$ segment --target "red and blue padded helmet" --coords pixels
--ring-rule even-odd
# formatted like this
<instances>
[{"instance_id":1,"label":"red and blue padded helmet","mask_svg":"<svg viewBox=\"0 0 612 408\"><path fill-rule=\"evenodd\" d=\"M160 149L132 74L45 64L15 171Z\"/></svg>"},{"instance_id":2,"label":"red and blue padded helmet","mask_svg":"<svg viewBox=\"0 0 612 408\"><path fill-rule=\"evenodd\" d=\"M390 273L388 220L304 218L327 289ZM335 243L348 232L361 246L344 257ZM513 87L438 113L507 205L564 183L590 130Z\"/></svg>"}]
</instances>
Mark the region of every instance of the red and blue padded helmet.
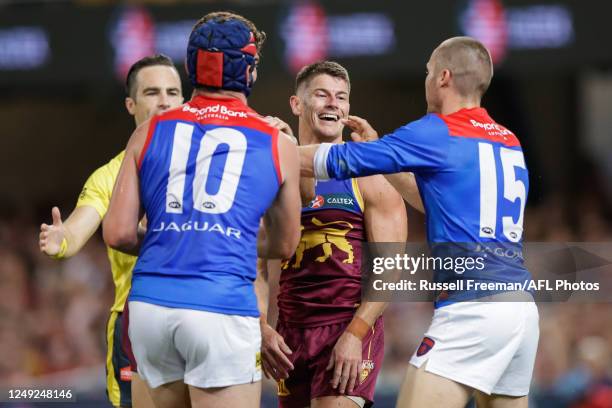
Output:
<instances>
[{"instance_id":1,"label":"red and blue padded helmet","mask_svg":"<svg viewBox=\"0 0 612 408\"><path fill-rule=\"evenodd\" d=\"M213 88L243 92L248 97L254 81L252 75L255 65L255 56L257 52L254 34L243 21L236 19L227 19L223 21L214 18L194 28L190 36L187 49L186 66L190 81L195 86L203 86Z\"/></svg>"}]
</instances>

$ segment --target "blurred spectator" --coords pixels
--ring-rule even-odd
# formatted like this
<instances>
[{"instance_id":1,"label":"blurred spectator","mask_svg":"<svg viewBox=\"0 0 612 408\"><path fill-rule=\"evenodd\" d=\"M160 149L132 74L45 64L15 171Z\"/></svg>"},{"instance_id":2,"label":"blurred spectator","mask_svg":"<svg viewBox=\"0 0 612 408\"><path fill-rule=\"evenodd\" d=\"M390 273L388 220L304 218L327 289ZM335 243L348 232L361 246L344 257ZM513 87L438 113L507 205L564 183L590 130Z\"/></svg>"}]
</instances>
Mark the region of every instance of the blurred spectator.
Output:
<instances>
[{"instance_id":1,"label":"blurred spectator","mask_svg":"<svg viewBox=\"0 0 612 408\"><path fill-rule=\"evenodd\" d=\"M39 254L37 242L38 232L36 223L32 221L32 214L23 211L20 215L13 213L10 218L0 220L0 353L3 357L0 361L0 388L11 386L30 386L49 381L51 374L62 374L85 367L95 367L102 379L104 375L104 338L106 311L112 300L112 291L110 287L110 274L105 248L98 235L79 255L65 262L55 262Z\"/></svg>"}]
</instances>

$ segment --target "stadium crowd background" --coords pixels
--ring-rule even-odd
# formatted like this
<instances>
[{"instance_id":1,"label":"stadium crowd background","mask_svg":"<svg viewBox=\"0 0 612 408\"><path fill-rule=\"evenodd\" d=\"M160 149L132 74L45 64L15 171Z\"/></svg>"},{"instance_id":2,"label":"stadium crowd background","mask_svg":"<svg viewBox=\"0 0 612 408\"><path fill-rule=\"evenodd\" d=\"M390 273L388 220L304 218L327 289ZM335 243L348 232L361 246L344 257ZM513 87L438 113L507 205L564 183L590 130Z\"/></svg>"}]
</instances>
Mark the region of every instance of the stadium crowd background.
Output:
<instances>
[{"instance_id":1,"label":"stadium crowd background","mask_svg":"<svg viewBox=\"0 0 612 408\"><path fill-rule=\"evenodd\" d=\"M59 205L64 219L69 213L88 174L122 150L134 124L124 109L121 83L113 79L112 62L99 67L109 78L94 82L88 76L70 81L61 78L68 74L78 76L80 60L75 54L69 64L41 79L35 72L0 66L0 88L4 96L0 101L0 150L3 156L0 172L0 389L47 384L70 388L92 404L104 406L104 330L113 291L106 251L100 233L74 258L57 263L38 252L39 223L49 221L51 205ZM522 70L515 59L526 58L520 51L510 51L499 66L484 104L499 121L515 131L524 145L531 178L531 191L525 217L525 242L612 242L612 126L609 115L612 104L612 50L599 49L597 58L581 60L569 51L529 50L546 54L545 63ZM541 335L533 382L533 408L612 408L612 303L545 303L539 304ZM425 109L421 68L391 68L395 55L336 58L352 72L351 112L367 119L382 133L419 117ZM385 314L386 355L376 394L381 407L393 402L409 358L418 345L431 317L431 305L424 303L394 303ZM274 20L274 26L264 27L271 39L264 49L259 83L255 86L251 103L258 111L282 117L298 131L287 102L292 90L291 61L284 60L273 37L281 34L283 25ZM66 1L0 5L0 15L31 13L37 21L45 21L44 13L56 7L67 7L71 13L86 15L100 7L111 15L109 1ZM198 9L191 0L189 11L193 21L212 9L231 8L257 20L260 9L254 0L228 3L208 1ZM409 209L409 241L424 242L424 217ZM443 38L460 33L453 27L432 38L418 38L419 49L430 50ZM0 18L0 61L6 50L6 36L2 30L11 25L7 16ZM265 381L264 404L273 405L274 384ZM398 27L395 47L409 49L414 40L402 37ZM428 54L419 51L405 57L424 67ZM463 7L499 6L501 1L465 2ZM588 28L575 16L574 36L579 39ZM182 1L157 2L156 15ZM585 11L573 2L559 2L576 15ZM539 5L535 1L504 1L503 5ZM282 2L266 1L267 8ZM347 2L335 1L336 9ZM323 11L321 4L308 2ZM184 95L191 91L184 85Z\"/></svg>"}]
</instances>

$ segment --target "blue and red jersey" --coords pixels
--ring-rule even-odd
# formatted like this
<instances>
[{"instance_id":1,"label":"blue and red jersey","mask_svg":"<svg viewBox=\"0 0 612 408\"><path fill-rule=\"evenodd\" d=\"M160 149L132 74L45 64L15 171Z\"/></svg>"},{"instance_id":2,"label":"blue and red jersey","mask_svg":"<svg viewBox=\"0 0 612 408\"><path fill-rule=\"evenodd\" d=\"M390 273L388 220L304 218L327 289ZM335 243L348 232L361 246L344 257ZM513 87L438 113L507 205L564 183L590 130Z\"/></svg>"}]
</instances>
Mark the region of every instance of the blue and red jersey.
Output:
<instances>
[{"instance_id":1,"label":"blue and red jersey","mask_svg":"<svg viewBox=\"0 0 612 408\"><path fill-rule=\"evenodd\" d=\"M171 307L203 310L226 314L252 316L259 316L253 285L256 274L256 244L259 221L276 196L281 180L277 143L278 131L257 118L257 114L237 99L229 98L225 99L197 96L185 105L157 116L150 123L148 136L139 161L139 171L141 198L147 217L147 231L134 272L130 299Z\"/></svg>"},{"instance_id":2,"label":"blue and red jersey","mask_svg":"<svg viewBox=\"0 0 612 408\"><path fill-rule=\"evenodd\" d=\"M483 108L461 109L449 115L431 113L398 129L376 142L325 146L326 161L315 170L318 176L340 179L409 171L414 173L426 211L428 243L432 244L447 243L462 243L471 248L469 252L475 256L487 254L486 269L463 273L437 274L436 280L474 279L485 282L522 282L531 278L524 265L521 250L524 211L529 185L528 173L520 143L514 133L494 121ZM499 256L498 246L512 249L514 255L519 251L520 256Z\"/></svg>"}]
</instances>

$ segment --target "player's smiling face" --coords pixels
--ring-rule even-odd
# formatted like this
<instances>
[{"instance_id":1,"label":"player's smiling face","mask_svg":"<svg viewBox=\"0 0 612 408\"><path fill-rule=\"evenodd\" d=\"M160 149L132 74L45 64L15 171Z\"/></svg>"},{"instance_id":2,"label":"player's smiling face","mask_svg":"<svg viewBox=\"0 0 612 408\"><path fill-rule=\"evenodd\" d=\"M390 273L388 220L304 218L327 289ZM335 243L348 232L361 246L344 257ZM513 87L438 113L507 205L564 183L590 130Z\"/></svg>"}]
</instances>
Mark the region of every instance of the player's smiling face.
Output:
<instances>
[{"instance_id":1,"label":"player's smiling face","mask_svg":"<svg viewBox=\"0 0 612 408\"><path fill-rule=\"evenodd\" d=\"M179 106L183 103L180 78L177 72L173 67L161 65L156 65L143 68L137 73L136 80L136 88L133 96L126 98L126 105L130 114L134 115L137 126L154 115Z\"/></svg>"},{"instance_id":2,"label":"player's smiling face","mask_svg":"<svg viewBox=\"0 0 612 408\"><path fill-rule=\"evenodd\" d=\"M322 141L331 141L342 136L343 125L340 120L348 117L350 105L349 102L349 87L347 83L344 79L325 74L319 74L310 80L304 90L300 93L301 105L299 115L300 119L313 133L318 138Z\"/></svg>"}]
</instances>

